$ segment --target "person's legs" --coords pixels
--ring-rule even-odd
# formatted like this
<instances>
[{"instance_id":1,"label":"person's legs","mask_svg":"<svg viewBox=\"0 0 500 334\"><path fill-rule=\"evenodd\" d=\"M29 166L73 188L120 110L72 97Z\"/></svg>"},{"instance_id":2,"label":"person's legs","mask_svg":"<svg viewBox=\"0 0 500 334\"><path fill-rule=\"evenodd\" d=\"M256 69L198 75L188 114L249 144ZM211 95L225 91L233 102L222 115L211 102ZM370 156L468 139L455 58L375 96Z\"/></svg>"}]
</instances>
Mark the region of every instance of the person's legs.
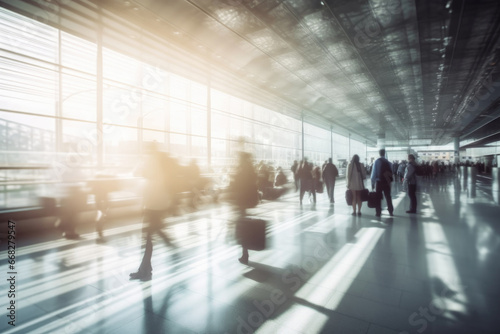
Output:
<instances>
[{"instance_id":1,"label":"person's legs","mask_svg":"<svg viewBox=\"0 0 500 334\"><path fill-rule=\"evenodd\" d=\"M408 187L408 193L410 200L410 207L409 211L412 212L416 212L417 205L416 192L416 184L409 184Z\"/></svg>"},{"instance_id":2,"label":"person's legs","mask_svg":"<svg viewBox=\"0 0 500 334\"><path fill-rule=\"evenodd\" d=\"M357 201L356 192L355 190L351 190L352 194L352 207L353 211L352 213L353 215L356 214L356 205Z\"/></svg>"},{"instance_id":3,"label":"person's legs","mask_svg":"<svg viewBox=\"0 0 500 334\"><path fill-rule=\"evenodd\" d=\"M392 202L391 193L391 185L389 184L387 184L383 186L383 192L388 206L388 210L391 215L393 214L393 210L394 210Z\"/></svg>"},{"instance_id":4,"label":"person's legs","mask_svg":"<svg viewBox=\"0 0 500 334\"><path fill-rule=\"evenodd\" d=\"M153 247L152 238L152 234L149 228L146 232L145 249L143 257L141 263L137 272L137 274L150 275L152 271L152 267L151 263ZM132 273L131 276L132 278Z\"/></svg>"},{"instance_id":5,"label":"person's legs","mask_svg":"<svg viewBox=\"0 0 500 334\"><path fill-rule=\"evenodd\" d=\"M169 236L165 232L160 229L156 231L156 232L164 241L167 246L171 247L176 248L176 245L173 244Z\"/></svg>"},{"instance_id":6,"label":"person's legs","mask_svg":"<svg viewBox=\"0 0 500 334\"><path fill-rule=\"evenodd\" d=\"M244 247L242 247L242 256L238 259L240 263L244 264L248 264L248 263L249 256L248 249Z\"/></svg>"},{"instance_id":7,"label":"person's legs","mask_svg":"<svg viewBox=\"0 0 500 334\"><path fill-rule=\"evenodd\" d=\"M302 199L303 201L304 194L306 190L306 186L304 181L302 180L300 180L300 204L302 204Z\"/></svg>"},{"instance_id":8,"label":"person's legs","mask_svg":"<svg viewBox=\"0 0 500 334\"><path fill-rule=\"evenodd\" d=\"M153 249L152 235L160 229L161 225L161 213L157 211L151 210L146 210L144 214L144 222L143 233L145 233L145 248L143 257L141 263L137 272L130 274L131 279L146 279L150 278L152 270L151 262Z\"/></svg>"},{"instance_id":9,"label":"person's legs","mask_svg":"<svg viewBox=\"0 0 500 334\"><path fill-rule=\"evenodd\" d=\"M361 191L356 191L357 195L357 201L358 211L358 215L361 215L361 211L360 211L362 206Z\"/></svg>"},{"instance_id":10,"label":"person's legs","mask_svg":"<svg viewBox=\"0 0 500 334\"><path fill-rule=\"evenodd\" d=\"M333 196L334 190L334 182L330 180L325 180L326 188L327 186L327 191L330 202L330 203L334 203L334 194Z\"/></svg>"},{"instance_id":11,"label":"person's legs","mask_svg":"<svg viewBox=\"0 0 500 334\"><path fill-rule=\"evenodd\" d=\"M380 182L376 182L376 186L377 202L375 209L376 209L376 216L380 216L381 214L381 210L382 192L382 186Z\"/></svg>"},{"instance_id":12,"label":"person's legs","mask_svg":"<svg viewBox=\"0 0 500 334\"><path fill-rule=\"evenodd\" d=\"M327 194L330 201L331 201L330 186L330 182L328 180L324 180L325 185Z\"/></svg>"},{"instance_id":13,"label":"person's legs","mask_svg":"<svg viewBox=\"0 0 500 334\"><path fill-rule=\"evenodd\" d=\"M238 259L240 263L244 264L248 264L249 255L248 250L247 248L243 247L243 244L242 247L242 256ZM245 218L246 214L246 210L244 209L240 209L238 213L237 221L236 223L240 222L241 220Z\"/></svg>"},{"instance_id":14,"label":"person's legs","mask_svg":"<svg viewBox=\"0 0 500 334\"><path fill-rule=\"evenodd\" d=\"M335 203L334 196L335 180L334 180L332 181L331 182L330 187L331 199L330 197L331 203Z\"/></svg>"}]
</instances>

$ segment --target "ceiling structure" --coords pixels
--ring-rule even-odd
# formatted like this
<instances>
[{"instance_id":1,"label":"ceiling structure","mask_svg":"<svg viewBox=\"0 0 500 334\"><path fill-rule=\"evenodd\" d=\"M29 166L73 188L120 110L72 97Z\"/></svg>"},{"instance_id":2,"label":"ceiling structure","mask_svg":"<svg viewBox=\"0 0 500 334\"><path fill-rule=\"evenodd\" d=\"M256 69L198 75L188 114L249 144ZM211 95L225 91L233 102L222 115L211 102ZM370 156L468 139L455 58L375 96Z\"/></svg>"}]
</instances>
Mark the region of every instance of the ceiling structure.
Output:
<instances>
[{"instance_id":1,"label":"ceiling structure","mask_svg":"<svg viewBox=\"0 0 500 334\"><path fill-rule=\"evenodd\" d=\"M160 39L185 49L192 55L206 60L212 68L232 73L237 80L286 102L292 116L302 115L308 122L326 128L341 127L372 144L383 137L387 146L423 145L443 145L452 142L454 137L469 141L491 138L500 131L500 71L498 65L500 54L500 1L435 0L210 0L96 0L71 2L59 0L60 6L70 6L75 3L89 3L135 24Z\"/></svg>"}]
</instances>

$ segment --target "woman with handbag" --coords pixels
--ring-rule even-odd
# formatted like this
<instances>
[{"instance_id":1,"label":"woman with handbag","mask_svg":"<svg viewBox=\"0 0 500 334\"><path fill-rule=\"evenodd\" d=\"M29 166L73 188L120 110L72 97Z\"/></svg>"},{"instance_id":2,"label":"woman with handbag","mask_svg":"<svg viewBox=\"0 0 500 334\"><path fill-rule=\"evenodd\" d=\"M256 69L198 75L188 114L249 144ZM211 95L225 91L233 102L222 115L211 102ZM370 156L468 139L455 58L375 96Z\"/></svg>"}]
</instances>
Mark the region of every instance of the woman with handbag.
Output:
<instances>
[{"instance_id":1,"label":"woman with handbag","mask_svg":"<svg viewBox=\"0 0 500 334\"><path fill-rule=\"evenodd\" d=\"M360 163L359 155L355 154L352 159L347 168L347 187L352 193L352 206L353 210L352 215L356 215L356 204L358 207L357 215L360 216L361 214L362 199L361 196L362 191L365 189L364 184L364 180L366 177L366 172L364 166Z\"/></svg>"}]
</instances>

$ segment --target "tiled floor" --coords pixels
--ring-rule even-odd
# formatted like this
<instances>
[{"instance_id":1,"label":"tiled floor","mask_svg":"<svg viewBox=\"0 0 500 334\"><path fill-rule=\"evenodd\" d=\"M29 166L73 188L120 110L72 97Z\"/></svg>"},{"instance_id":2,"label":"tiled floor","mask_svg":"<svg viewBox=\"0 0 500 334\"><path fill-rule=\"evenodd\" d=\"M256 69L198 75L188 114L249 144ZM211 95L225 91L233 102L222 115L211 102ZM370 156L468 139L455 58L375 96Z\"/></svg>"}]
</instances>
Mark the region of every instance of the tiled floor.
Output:
<instances>
[{"instance_id":1,"label":"tiled floor","mask_svg":"<svg viewBox=\"0 0 500 334\"><path fill-rule=\"evenodd\" d=\"M435 180L420 182L418 215L405 214L410 202L397 183L392 188L395 216L390 218L384 210L381 219L376 219L373 209L363 207L361 217L352 217L344 199L345 183L341 179L336 186L336 205L330 206L324 194L318 195L318 204L298 206L298 193L290 194L280 201L263 203L250 212L269 221L269 249L251 253L248 267L239 263L240 248L234 243L231 226L232 211L224 205L169 219L166 229L180 247L171 250L157 239L153 256L153 280L146 282L128 281L128 274L137 269L141 256L141 227L139 218L118 219L107 227L105 243L95 243L95 232L84 233L81 240L73 241L57 238L50 234L20 240L16 256L16 327L8 325L8 318L1 316L0 333L349 333L385 334L394 333L498 333L496 320L500 312L500 209L497 192L493 191L489 177L478 177L476 183L451 176L441 176ZM0 307L5 315L8 304L6 278L2 278ZM7 277L7 254L3 249L0 257L4 273Z\"/></svg>"}]
</instances>

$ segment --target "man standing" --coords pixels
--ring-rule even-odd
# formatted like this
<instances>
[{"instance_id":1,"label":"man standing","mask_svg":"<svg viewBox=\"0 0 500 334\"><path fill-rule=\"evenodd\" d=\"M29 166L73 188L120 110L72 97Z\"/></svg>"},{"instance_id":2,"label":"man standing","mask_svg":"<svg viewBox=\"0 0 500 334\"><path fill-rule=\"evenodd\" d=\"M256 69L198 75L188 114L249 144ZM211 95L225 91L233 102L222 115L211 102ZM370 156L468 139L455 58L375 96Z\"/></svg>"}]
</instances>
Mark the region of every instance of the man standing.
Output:
<instances>
[{"instance_id":1,"label":"man standing","mask_svg":"<svg viewBox=\"0 0 500 334\"><path fill-rule=\"evenodd\" d=\"M336 166L332 163L332 158L329 158L327 163L323 166L322 175L322 177L326 185L328 196L330 200L330 203L334 203L334 190L336 178L338 175L338 170Z\"/></svg>"},{"instance_id":2,"label":"man standing","mask_svg":"<svg viewBox=\"0 0 500 334\"><path fill-rule=\"evenodd\" d=\"M391 196L392 169L390 162L385 158L385 149L380 149L379 152L380 157L374 163L371 175L372 185L372 189L375 184L377 194L379 198L377 202L376 211L376 216L379 217L381 216L381 207L382 193L383 193L387 202L389 214L391 216L393 216L393 206Z\"/></svg>"},{"instance_id":3,"label":"man standing","mask_svg":"<svg viewBox=\"0 0 500 334\"><path fill-rule=\"evenodd\" d=\"M417 185L416 178L416 168L415 157L411 153L408 157L409 162L406 169L404 177L404 181L407 182L408 188L408 195L410 199L410 209L405 213L416 213L417 202L416 195L416 189Z\"/></svg>"}]
</instances>

